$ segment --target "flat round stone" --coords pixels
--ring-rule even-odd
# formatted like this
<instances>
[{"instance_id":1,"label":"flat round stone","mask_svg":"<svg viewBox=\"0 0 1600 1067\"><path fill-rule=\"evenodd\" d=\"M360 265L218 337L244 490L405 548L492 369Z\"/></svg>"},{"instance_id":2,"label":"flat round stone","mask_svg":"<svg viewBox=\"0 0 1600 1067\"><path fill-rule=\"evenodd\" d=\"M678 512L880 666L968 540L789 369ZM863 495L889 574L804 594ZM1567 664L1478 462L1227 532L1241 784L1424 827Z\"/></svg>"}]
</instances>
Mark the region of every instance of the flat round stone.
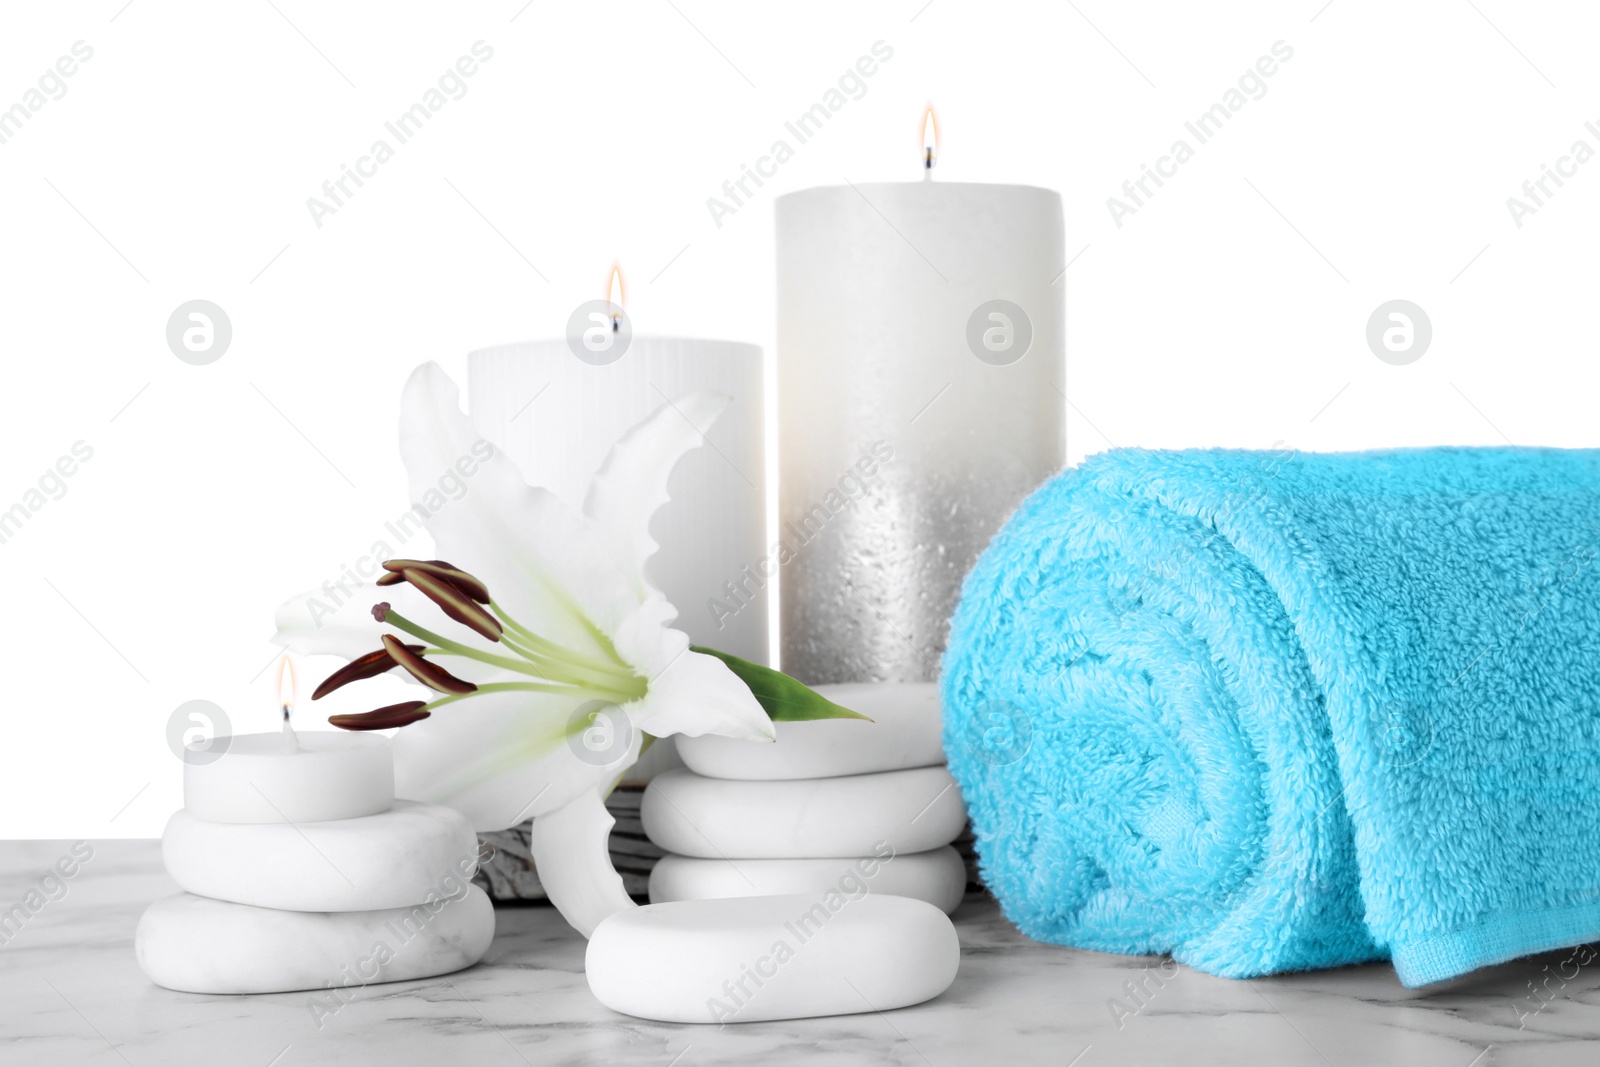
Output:
<instances>
[{"instance_id":1,"label":"flat round stone","mask_svg":"<svg viewBox=\"0 0 1600 1067\"><path fill-rule=\"evenodd\" d=\"M678 1023L719 1023L801 1018L887 1010L920 1003L941 994L955 979L961 950L955 929L943 911L921 900L864 892L853 897L832 890L822 896L807 894L661 903L615 913L596 927L587 947L586 972L591 991L606 1007L639 1018Z\"/></svg>"},{"instance_id":2,"label":"flat round stone","mask_svg":"<svg viewBox=\"0 0 1600 1067\"><path fill-rule=\"evenodd\" d=\"M834 702L869 717L874 721L839 719L775 723L777 742L770 743L710 735L676 738L676 749L690 770L709 777L744 780L772 780L834 777L940 765L946 761L941 742L941 706L936 683L856 683L817 685L815 690Z\"/></svg>"},{"instance_id":3,"label":"flat round stone","mask_svg":"<svg viewBox=\"0 0 1600 1067\"><path fill-rule=\"evenodd\" d=\"M354 990L368 984L423 978L458 971L479 961L494 938L495 920L492 904L481 890L466 883L456 899L441 898L411 907L371 911L326 913L276 910L220 901L183 893L157 901L144 912L135 933L135 952L142 971L158 985L180 991L214 994L243 994L325 989L329 983ZM335 1014L343 1002L329 989L324 1010Z\"/></svg>"},{"instance_id":4,"label":"flat round stone","mask_svg":"<svg viewBox=\"0 0 1600 1067\"><path fill-rule=\"evenodd\" d=\"M654 777L642 797L641 818L646 835L661 849L682 855L713 859L852 857L879 855L886 847L898 854L928 851L950 843L960 834L967 818L957 786L944 767L933 767L821 779L769 781L737 781L705 777L681 768Z\"/></svg>"},{"instance_id":5,"label":"flat round stone","mask_svg":"<svg viewBox=\"0 0 1600 1067\"><path fill-rule=\"evenodd\" d=\"M965 892L966 868L956 849L946 846L926 852L850 859L705 859L669 854L658 861L649 878L649 898L652 903L765 895L821 894L833 888L847 894L858 893L864 885L870 892L923 900L950 914L960 903Z\"/></svg>"},{"instance_id":6,"label":"flat round stone","mask_svg":"<svg viewBox=\"0 0 1600 1067\"><path fill-rule=\"evenodd\" d=\"M358 818L293 825L222 823L204 821L181 809L170 818L161 841L165 868L181 888L196 895L260 907L304 911L371 911L413 905L433 896L453 895L476 872L478 841L469 820L452 808L401 800L390 811Z\"/></svg>"}]
</instances>

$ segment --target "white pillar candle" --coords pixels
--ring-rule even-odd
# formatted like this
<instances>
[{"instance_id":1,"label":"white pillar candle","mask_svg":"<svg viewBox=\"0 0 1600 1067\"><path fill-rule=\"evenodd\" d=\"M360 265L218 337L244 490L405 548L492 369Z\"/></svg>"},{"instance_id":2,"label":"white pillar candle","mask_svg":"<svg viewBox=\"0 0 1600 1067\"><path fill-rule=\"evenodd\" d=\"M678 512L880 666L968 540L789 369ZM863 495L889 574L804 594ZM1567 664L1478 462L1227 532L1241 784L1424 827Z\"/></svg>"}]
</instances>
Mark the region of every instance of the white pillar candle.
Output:
<instances>
[{"instance_id":1,"label":"white pillar candle","mask_svg":"<svg viewBox=\"0 0 1600 1067\"><path fill-rule=\"evenodd\" d=\"M234 735L219 758L215 741L206 752L186 751L184 771L184 805L193 818L222 823L303 823L355 818L387 811L394 803L394 775L390 741L380 734L325 731L293 732Z\"/></svg>"},{"instance_id":2,"label":"white pillar candle","mask_svg":"<svg viewBox=\"0 0 1600 1067\"><path fill-rule=\"evenodd\" d=\"M670 498L650 527L660 547L647 571L680 613L677 624L692 640L761 663L768 662L766 579L757 568L766 555L762 353L757 346L732 342L635 336L619 360L599 366L578 358L564 339L511 344L475 351L469 355L469 402L475 426L516 463L529 483L551 489L575 508L582 506L589 481L617 439L643 418L686 393L705 389L729 395L733 400L705 434L707 442L681 459L670 480Z\"/></svg>"},{"instance_id":3,"label":"white pillar candle","mask_svg":"<svg viewBox=\"0 0 1600 1067\"><path fill-rule=\"evenodd\" d=\"M1058 194L1038 187L924 182L811 188L777 198L776 209L780 482L779 539L795 556L781 571L781 667L807 683L933 680L961 579L1014 506L1065 462L1063 212Z\"/></svg>"}]
</instances>

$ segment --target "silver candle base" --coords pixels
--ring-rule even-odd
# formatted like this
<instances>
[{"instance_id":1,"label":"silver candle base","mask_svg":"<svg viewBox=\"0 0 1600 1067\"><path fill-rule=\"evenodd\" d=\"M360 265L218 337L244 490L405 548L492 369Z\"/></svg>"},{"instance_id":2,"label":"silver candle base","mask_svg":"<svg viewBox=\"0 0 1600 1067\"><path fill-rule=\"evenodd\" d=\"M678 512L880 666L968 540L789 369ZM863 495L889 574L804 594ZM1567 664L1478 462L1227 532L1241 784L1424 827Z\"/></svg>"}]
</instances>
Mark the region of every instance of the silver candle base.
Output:
<instances>
[{"instance_id":1,"label":"silver candle base","mask_svg":"<svg viewBox=\"0 0 1600 1067\"><path fill-rule=\"evenodd\" d=\"M1001 469L984 478L943 478L891 457L874 483L818 529L816 510L788 507L779 540L795 546L795 558L785 570L781 605L783 670L808 683L936 680L946 642L949 620L965 575L1006 516L1034 488L1058 468L1043 463L1036 469Z\"/></svg>"}]
</instances>

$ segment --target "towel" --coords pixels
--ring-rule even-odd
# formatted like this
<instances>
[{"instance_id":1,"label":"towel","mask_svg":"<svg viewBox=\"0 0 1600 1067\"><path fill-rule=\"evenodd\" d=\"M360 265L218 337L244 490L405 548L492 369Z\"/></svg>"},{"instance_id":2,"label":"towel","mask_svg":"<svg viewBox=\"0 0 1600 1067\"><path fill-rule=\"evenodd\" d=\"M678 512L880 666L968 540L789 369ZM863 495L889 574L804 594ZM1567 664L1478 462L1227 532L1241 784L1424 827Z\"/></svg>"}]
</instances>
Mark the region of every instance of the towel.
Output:
<instances>
[{"instance_id":1,"label":"towel","mask_svg":"<svg viewBox=\"0 0 1600 1067\"><path fill-rule=\"evenodd\" d=\"M1117 953L1163 954L1215 975L1242 977L1391 958L1402 983L1413 987L1600 936L1600 450L1442 448L1341 454L1207 450L1106 452L1050 480L1019 507L966 579L943 665L946 754L970 809L984 878L1010 919L1034 939Z\"/></svg>"}]
</instances>

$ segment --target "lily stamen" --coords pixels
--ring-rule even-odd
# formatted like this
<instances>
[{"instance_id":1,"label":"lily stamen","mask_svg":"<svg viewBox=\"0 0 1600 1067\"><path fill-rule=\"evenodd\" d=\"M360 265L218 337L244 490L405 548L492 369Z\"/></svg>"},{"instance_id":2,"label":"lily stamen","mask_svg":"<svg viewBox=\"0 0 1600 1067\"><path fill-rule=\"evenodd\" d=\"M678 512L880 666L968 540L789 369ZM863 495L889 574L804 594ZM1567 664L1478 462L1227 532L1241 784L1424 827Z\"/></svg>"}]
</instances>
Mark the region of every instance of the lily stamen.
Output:
<instances>
[{"instance_id":1,"label":"lily stamen","mask_svg":"<svg viewBox=\"0 0 1600 1067\"><path fill-rule=\"evenodd\" d=\"M470 628L490 641L499 642L504 628L501 623L481 607L456 584L442 579L427 571L408 567L398 572L404 579L434 602L452 619Z\"/></svg>"},{"instance_id":2,"label":"lily stamen","mask_svg":"<svg viewBox=\"0 0 1600 1067\"><path fill-rule=\"evenodd\" d=\"M384 647L354 659L328 676L313 692L312 699L317 700L352 682L378 676L399 666ZM423 645L405 645L409 650L420 655L423 651Z\"/></svg>"},{"instance_id":3,"label":"lily stamen","mask_svg":"<svg viewBox=\"0 0 1600 1067\"><path fill-rule=\"evenodd\" d=\"M532 658L514 658L498 655L453 641L416 624L393 610L389 603L383 602L373 608L375 618L436 647L424 650L424 654L455 655L536 678L546 678L553 681L560 680L550 676L548 662ZM621 675L607 678L602 686L611 695L625 700L635 698L625 687L626 678Z\"/></svg>"},{"instance_id":4,"label":"lily stamen","mask_svg":"<svg viewBox=\"0 0 1600 1067\"><path fill-rule=\"evenodd\" d=\"M464 695L473 692L478 688L475 684L458 678L437 665L410 651L407 647L390 635L384 634L381 640L390 657L418 681L434 690L447 693Z\"/></svg>"},{"instance_id":5,"label":"lily stamen","mask_svg":"<svg viewBox=\"0 0 1600 1067\"><path fill-rule=\"evenodd\" d=\"M394 559L383 562L382 566L390 573L402 573L407 570L422 571L456 586L466 595L479 603L488 604L490 599L486 585L480 580L460 568L441 560L427 561L404 559ZM380 579L378 584L395 584L394 580L387 581Z\"/></svg>"},{"instance_id":6,"label":"lily stamen","mask_svg":"<svg viewBox=\"0 0 1600 1067\"><path fill-rule=\"evenodd\" d=\"M527 659L541 676L583 687L603 689L626 700L642 696L646 690L644 680L631 672L616 669L593 667L584 662L541 653L522 644L522 639L507 635L503 637L503 644Z\"/></svg>"},{"instance_id":7,"label":"lily stamen","mask_svg":"<svg viewBox=\"0 0 1600 1067\"><path fill-rule=\"evenodd\" d=\"M426 707L431 711L449 704L481 695L506 692L526 692L549 693L562 695L588 693L571 686L535 683L511 682L499 682L482 685L475 692L471 693L444 696L429 702Z\"/></svg>"},{"instance_id":8,"label":"lily stamen","mask_svg":"<svg viewBox=\"0 0 1600 1067\"><path fill-rule=\"evenodd\" d=\"M617 658L614 648L607 639L602 644L613 658L610 662L594 658L538 635L513 619L495 602L491 600L489 606L498 618L517 640L535 652L548 658L607 673L629 680L637 678L636 674Z\"/></svg>"},{"instance_id":9,"label":"lily stamen","mask_svg":"<svg viewBox=\"0 0 1600 1067\"><path fill-rule=\"evenodd\" d=\"M379 708L366 713L332 715L327 721L334 726L349 730L377 730L403 726L427 718L431 714L424 701L408 701Z\"/></svg>"}]
</instances>

